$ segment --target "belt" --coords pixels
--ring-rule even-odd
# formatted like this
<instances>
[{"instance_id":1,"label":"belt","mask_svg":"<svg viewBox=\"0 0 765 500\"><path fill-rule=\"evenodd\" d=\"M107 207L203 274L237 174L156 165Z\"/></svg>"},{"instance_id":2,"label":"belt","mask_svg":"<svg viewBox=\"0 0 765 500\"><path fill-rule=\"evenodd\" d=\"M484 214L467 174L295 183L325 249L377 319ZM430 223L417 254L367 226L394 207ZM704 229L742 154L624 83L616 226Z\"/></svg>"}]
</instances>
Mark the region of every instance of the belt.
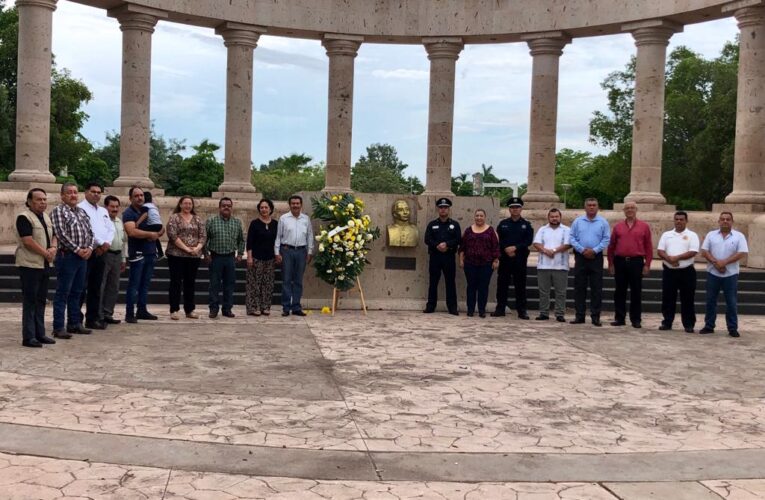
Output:
<instances>
[{"instance_id":1,"label":"belt","mask_svg":"<svg viewBox=\"0 0 765 500\"><path fill-rule=\"evenodd\" d=\"M638 260L644 260L644 256L615 256L615 259L620 259L629 262L629 261Z\"/></svg>"},{"instance_id":2,"label":"belt","mask_svg":"<svg viewBox=\"0 0 765 500\"><path fill-rule=\"evenodd\" d=\"M109 253L116 254L120 254L123 252L120 250L108 250Z\"/></svg>"},{"instance_id":3,"label":"belt","mask_svg":"<svg viewBox=\"0 0 765 500\"><path fill-rule=\"evenodd\" d=\"M222 254L214 252L211 251L210 254L214 257L231 257L235 255L235 253L233 252L225 254Z\"/></svg>"},{"instance_id":4,"label":"belt","mask_svg":"<svg viewBox=\"0 0 765 500\"><path fill-rule=\"evenodd\" d=\"M294 246L285 244L281 244L281 247L284 247L288 249L298 250L306 248L306 245L300 246Z\"/></svg>"}]
</instances>

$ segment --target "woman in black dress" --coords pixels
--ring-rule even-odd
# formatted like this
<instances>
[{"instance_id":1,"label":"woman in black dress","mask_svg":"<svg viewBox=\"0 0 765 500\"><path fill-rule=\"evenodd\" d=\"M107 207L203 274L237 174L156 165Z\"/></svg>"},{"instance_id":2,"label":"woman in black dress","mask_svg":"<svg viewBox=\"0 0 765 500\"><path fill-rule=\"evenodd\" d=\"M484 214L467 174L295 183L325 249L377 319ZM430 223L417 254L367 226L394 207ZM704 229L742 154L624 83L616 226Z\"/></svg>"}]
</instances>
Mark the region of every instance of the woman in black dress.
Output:
<instances>
[{"instance_id":1,"label":"woman in black dress","mask_svg":"<svg viewBox=\"0 0 765 500\"><path fill-rule=\"evenodd\" d=\"M273 202L268 199L262 199L258 204L259 217L251 221L247 234L246 250L247 254L246 309L247 314L257 316L270 314L270 309L274 284L275 261L274 247L277 231L277 221L272 219L274 208Z\"/></svg>"}]
</instances>

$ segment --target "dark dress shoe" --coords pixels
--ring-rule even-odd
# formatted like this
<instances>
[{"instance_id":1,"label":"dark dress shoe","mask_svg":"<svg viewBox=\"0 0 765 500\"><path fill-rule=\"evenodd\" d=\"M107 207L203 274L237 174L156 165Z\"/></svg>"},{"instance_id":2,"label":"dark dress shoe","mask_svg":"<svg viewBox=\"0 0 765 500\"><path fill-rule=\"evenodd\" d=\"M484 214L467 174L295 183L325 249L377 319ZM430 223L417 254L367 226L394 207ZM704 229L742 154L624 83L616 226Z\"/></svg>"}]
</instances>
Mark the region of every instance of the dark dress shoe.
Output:
<instances>
[{"instance_id":1,"label":"dark dress shoe","mask_svg":"<svg viewBox=\"0 0 765 500\"><path fill-rule=\"evenodd\" d=\"M283 311L282 314L283 317L289 316L290 314L290 312L288 311Z\"/></svg>"},{"instance_id":2,"label":"dark dress shoe","mask_svg":"<svg viewBox=\"0 0 765 500\"><path fill-rule=\"evenodd\" d=\"M92 333L92 330L86 328L82 325L78 325L75 327L68 327L67 330L68 333L87 335Z\"/></svg>"},{"instance_id":3,"label":"dark dress shoe","mask_svg":"<svg viewBox=\"0 0 765 500\"><path fill-rule=\"evenodd\" d=\"M71 339L72 335L64 330L53 330L52 334L54 338L67 339Z\"/></svg>"},{"instance_id":4,"label":"dark dress shoe","mask_svg":"<svg viewBox=\"0 0 765 500\"><path fill-rule=\"evenodd\" d=\"M140 320L157 320L158 318L157 316L152 314L147 311L142 311L144 312L139 312L136 314L136 318Z\"/></svg>"},{"instance_id":5,"label":"dark dress shoe","mask_svg":"<svg viewBox=\"0 0 765 500\"><path fill-rule=\"evenodd\" d=\"M41 337L36 340L42 344L55 344L56 342L55 340L49 337L45 336Z\"/></svg>"},{"instance_id":6,"label":"dark dress shoe","mask_svg":"<svg viewBox=\"0 0 765 500\"><path fill-rule=\"evenodd\" d=\"M434 313L435 309L425 308L422 312L426 314L429 314Z\"/></svg>"},{"instance_id":7,"label":"dark dress shoe","mask_svg":"<svg viewBox=\"0 0 765 500\"><path fill-rule=\"evenodd\" d=\"M233 318L235 317L235 314L233 312L229 311L230 312L223 312L222 314L224 317Z\"/></svg>"},{"instance_id":8,"label":"dark dress shoe","mask_svg":"<svg viewBox=\"0 0 765 500\"><path fill-rule=\"evenodd\" d=\"M705 327L699 331L699 334L710 334L714 333L714 329Z\"/></svg>"},{"instance_id":9,"label":"dark dress shoe","mask_svg":"<svg viewBox=\"0 0 765 500\"><path fill-rule=\"evenodd\" d=\"M659 328L657 328L661 331L668 331L672 329L671 325L669 325L661 324Z\"/></svg>"},{"instance_id":10,"label":"dark dress shoe","mask_svg":"<svg viewBox=\"0 0 765 500\"><path fill-rule=\"evenodd\" d=\"M39 348L44 347L42 343L35 339L32 339L28 340L23 340L22 345L25 347Z\"/></svg>"},{"instance_id":11,"label":"dark dress shoe","mask_svg":"<svg viewBox=\"0 0 765 500\"><path fill-rule=\"evenodd\" d=\"M686 333L694 333L694 329L692 327L688 327L684 329Z\"/></svg>"},{"instance_id":12,"label":"dark dress shoe","mask_svg":"<svg viewBox=\"0 0 765 500\"><path fill-rule=\"evenodd\" d=\"M99 321L94 321L96 322L86 322L85 326L90 329L101 330L105 330L107 325L103 322Z\"/></svg>"},{"instance_id":13,"label":"dark dress shoe","mask_svg":"<svg viewBox=\"0 0 765 500\"><path fill-rule=\"evenodd\" d=\"M492 318L493 317L503 317L505 316L505 312L503 311L495 311L491 313Z\"/></svg>"},{"instance_id":14,"label":"dark dress shoe","mask_svg":"<svg viewBox=\"0 0 765 500\"><path fill-rule=\"evenodd\" d=\"M479 316L480 318L484 318L486 317L486 313L484 312L479 312Z\"/></svg>"},{"instance_id":15,"label":"dark dress shoe","mask_svg":"<svg viewBox=\"0 0 765 500\"><path fill-rule=\"evenodd\" d=\"M135 316L126 316L125 321L126 323L135 324L138 322Z\"/></svg>"},{"instance_id":16,"label":"dark dress shoe","mask_svg":"<svg viewBox=\"0 0 765 500\"><path fill-rule=\"evenodd\" d=\"M640 322L635 322L630 325L634 328L637 329L643 328Z\"/></svg>"},{"instance_id":17,"label":"dark dress shoe","mask_svg":"<svg viewBox=\"0 0 765 500\"><path fill-rule=\"evenodd\" d=\"M733 331L729 331L729 336L736 338L740 337L740 335L738 331L734 330Z\"/></svg>"},{"instance_id":18,"label":"dark dress shoe","mask_svg":"<svg viewBox=\"0 0 765 500\"><path fill-rule=\"evenodd\" d=\"M617 321L613 321L609 324L612 326L625 326L626 323L624 321L620 321L616 320ZM594 322L596 320L593 320L593 324Z\"/></svg>"},{"instance_id":19,"label":"dark dress shoe","mask_svg":"<svg viewBox=\"0 0 765 500\"><path fill-rule=\"evenodd\" d=\"M308 316L306 315L308 314L301 310L297 311L293 311L292 314L292 315L304 317L304 316Z\"/></svg>"},{"instance_id":20,"label":"dark dress shoe","mask_svg":"<svg viewBox=\"0 0 765 500\"><path fill-rule=\"evenodd\" d=\"M540 321L545 321L549 320L549 316L547 315L539 314L535 319L535 320Z\"/></svg>"},{"instance_id":21,"label":"dark dress shoe","mask_svg":"<svg viewBox=\"0 0 765 500\"><path fill-rule=\"evenodd\" d=\"M459 316L459 312L456 310L451 310L453 311L449 311L448 314L456 316Z\"/></svg>"},{"instance_id":22,"label":"dark dress shoe","mask_svg":"<svg viewBox=\"0 0 765 500\"><path fill-rule=\"evenodd\" d=\"M556 320L557 322L561 322L565 323L565 321L566 321L564 316L556 316Z\"/></svg>"},{"instance_id":23,"label":"dark dress shoe","mask_svg":"<svg viewBox=\"0 0 765 500\"><path fill-rule=\"evenodd\" d=\"M570 321L570 324L584 324L585 322L586 321L582 318L575 318L574 320Z\"/></svg>"},{"instance_id":24,"label":"dark dress shoe","mask_svg":"<svg viewBox=\"0 0 765 500\"><path fill-rule=\"evenodd\" d=\"M107 324L120 324L121 322L121 320L113 319L115 318L107 317L109 318L104 318L104 323Z\"/></svg>"},{"instance_id":25,"label":"dark dress shoe","mask_svg":"<svg viewBox=\"0 0 765 500\"><path fill-rule=\"evenodd\" d=\"M518 318L524 320L528 320L530 319L527 313L525 312L519 312L518 314Z\"/></svg>"},{"instance_id":26,"label":"dark dress shoe","mask_svg":"<svg viewBox=\"0 0 765 500\"><path fill-rule=\"evenodd\" d=\"M469 317L474 317L474 312L468 312L465 314Z\"/></svg>"},{"instance_id":27,"label":"dark dress shoe","mask_svg":"<svg viewBox=\"0 0 765 500\"><path fill-rule=\"evenodd\" d=\"M602 321L601 323L600 319L594 318L596 319L592 319L592 325L597 327L601 327L602 325Z\"/></svg>"}]
</instances>

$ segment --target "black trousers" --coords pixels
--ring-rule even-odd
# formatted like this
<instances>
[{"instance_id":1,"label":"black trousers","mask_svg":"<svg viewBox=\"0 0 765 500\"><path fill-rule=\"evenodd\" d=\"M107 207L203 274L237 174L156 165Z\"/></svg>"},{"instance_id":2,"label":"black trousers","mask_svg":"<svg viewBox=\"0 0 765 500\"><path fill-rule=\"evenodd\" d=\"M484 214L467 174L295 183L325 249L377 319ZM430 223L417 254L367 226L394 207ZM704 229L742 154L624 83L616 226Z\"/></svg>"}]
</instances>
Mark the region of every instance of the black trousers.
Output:
<instances>
[{"instance_id":1,"label":"black trousers","mask_svg":"<svg viewBox=\"0 0 765 500\"><path fill-rule=\"evenodd\" d=\"M96 322L100 320L101 294L101 288L105 267L105 261L103 255L96 256L95 251L87 261L86 286L81 297L80 306L84 303L86 304L86 311L85 318L86 322Z\"/></svg>"},{"instance_id":2,"label":"black trousers","mask_svg":"<svg viewBox=\"0 0 765 500\"><path fill-rule=\"evenodd\" d=\"M630 302L629 317L631 323L641 323L642 303L641 299L642 295L642 274L645 261L643 257L626 257L614 256L615 284L614 304L615 312L615 321L624 322L626 317L626 309L627 291L628 287L630 291Z\"/></svg>"},{"instance_id":3,"label":"black trousers","mask_svg":"<svg viewBox=\"0 0 765 500\"><path fill-rule=\"evenodd\" d=\"M496 302L497 300L496 310L500 312L504 312L507 306L508 288L512 282L514 286L515 296L515 305L516 311L520 314L527 312L527 264L528 254L510 257L503 253L500 258L498 270L497 281Z\"/></svg>"},{"instance_id":4,"label":"black trousers","mask_svg":"<svg viewBox=\"0 0 765 500\"><path fill-rule=\"evenodd\" d=\"M695 309L694 304L697 281L697 274L693 265L684 268L676 269L670 268L664 265L662 275L662 311L663 319L662 323L667 326L671 326L675 318L677 296L679 291L681 306L681 319L684 328L694 328L696 321Z\"/></svg>"},{"instance_id":5,"label":"black trousers","mask_svg":"<svg viewBox=\"0 0 765 500\"><path fill-rule=\"evenodd\" d=\"M48 272L44 269L36 269L24 267L18 267L19 272L22 292L22 334L23 340L27 341L35 339L42 339L45 335L45 329L44 318L46 303L49 277Z\"/></svg>"},{"instance_id":6,"label":"black trousers","mask_svg":"<svg viewBox=\"0 0 765 500\"><path fill-rule=\"evenodd\" d=\"M601 313L602 301L603 259L603 253L597 254L594 259L588 259L579 253L575 253L574 281L575 285L575 313L577 319L584 319L586 312L587 289L590 289L590 313L592 318L599 318Z\"/></svg>"},{"instance_id":7,"label":"black trousers","mask_svg":"<svg viewBox=\"0 0 765 500\"><path fill-rule=\"evenodd\" d=\"M180 310L180 301L181 293L183 293L184 307L184 311L187 315L195 310L195 287L197 274L201 259L192 257L182 257L167 255L170 276L169 299L170 312L172 313Z\"/></svg>"},{"instance_id":8,"label":"black trousers","mask_svg":"<svg viewBox=\"0 0 765 500\"><path fill-rule=\"evenodd\" d=\"M442 272L443 273L445 282L447 309L451 312L456 312L458 309L457 305L456 284L455 280L456 276L456 263L455 254L451 252L437 252L430 254L429 262L429 282L428 297L426 309L431 310L435 310L438 300L438 286Z\"/></svg>"}]
</instances>

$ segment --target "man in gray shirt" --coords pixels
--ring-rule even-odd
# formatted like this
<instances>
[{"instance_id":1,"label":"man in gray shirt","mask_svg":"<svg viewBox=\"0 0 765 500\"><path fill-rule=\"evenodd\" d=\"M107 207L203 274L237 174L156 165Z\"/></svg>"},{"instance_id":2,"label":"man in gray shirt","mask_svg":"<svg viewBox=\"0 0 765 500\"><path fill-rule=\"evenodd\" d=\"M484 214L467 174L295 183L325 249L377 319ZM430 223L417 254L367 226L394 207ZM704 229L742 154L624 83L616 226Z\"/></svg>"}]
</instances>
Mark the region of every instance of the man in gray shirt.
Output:
<instances>
[{"instance_id":1,"label":"man in gray shirt","mask_svg":"<svg viewBox=\"0 0 765 500\"><path fill-rule=\"evenodd\" d=\"M287 316L291 313L298 316L305 316L300 303L303 289L303 276L307 265L311 263L314 243L314 237L310 219L307 215L302 213L303 200L300 196L294 195L289 198L290 212L281 216L278 223L278 228L275 243L275 257L277 265L282 264L282 296L283 316Z\"/></svg>"}]
</instances>

